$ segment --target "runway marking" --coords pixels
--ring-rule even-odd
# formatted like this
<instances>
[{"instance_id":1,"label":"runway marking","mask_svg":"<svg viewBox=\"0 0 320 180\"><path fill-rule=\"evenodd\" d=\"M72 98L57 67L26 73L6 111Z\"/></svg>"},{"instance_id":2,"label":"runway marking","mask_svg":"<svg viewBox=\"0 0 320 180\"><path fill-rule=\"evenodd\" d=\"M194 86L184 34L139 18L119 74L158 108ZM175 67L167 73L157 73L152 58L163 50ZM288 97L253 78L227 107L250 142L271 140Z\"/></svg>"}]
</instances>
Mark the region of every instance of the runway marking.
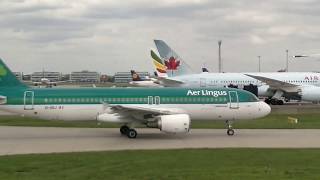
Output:
<instances>
[{"instance_id":1,"label":"runway marking","mask_svg":"<svg viewBox=\"0 0 320 180\"><path fill-rule=\"evenodd\" d=\"M146 149L167 149L190 148L320 148L320 130L306 129L242 129L236 130L236 134L231 137L226 135L226 130L220 129L193 129L189 134L183 135L174 135L161 133L158 129L137 129L138 133L137 139L129 139L119 133L119 129L89 128L60 128L38 127L14 127L0 126L0 155L19 154L42 153L76 152L87 151L129 150Z\"/></svg>"}]
</instances>

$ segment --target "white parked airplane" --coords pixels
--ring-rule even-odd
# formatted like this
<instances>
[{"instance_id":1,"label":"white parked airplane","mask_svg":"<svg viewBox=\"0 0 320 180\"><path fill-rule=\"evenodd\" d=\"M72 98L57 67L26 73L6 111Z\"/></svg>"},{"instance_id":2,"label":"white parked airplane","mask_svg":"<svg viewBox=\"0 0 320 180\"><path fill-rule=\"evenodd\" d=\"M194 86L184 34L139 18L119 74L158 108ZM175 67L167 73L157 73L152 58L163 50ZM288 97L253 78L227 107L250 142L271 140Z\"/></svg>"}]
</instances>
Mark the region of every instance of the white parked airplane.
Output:
<instances>
[{"instance_id":1,"label":"white parked airplane","mask_svg":"<svg viewBox=\"0 0 320 180\"><path fill-rule=\"evenodd\" d=\"M143 87L163 87L158 83L157 79L148 77L145 77L145 79L140 78L139 74L133 70L131 70L132 81L131 81L128 83L134 86Z\"/></svg>"},{"instance_id":2,"label":"white parked airplane","mask_svg":"<svg viewBox=\"0 0 320 180\"><path fill-rule=\"evenodd\" d=\"M40 81L37 82L33 82L34 86L43 86L48 87L57 86L57 82L51 82L49 79L45 78L41 78Z\"/></svg>"},{"instance_id":3,"label":"white parked airplane","mask_svg":"<svg viewBox=\"0 0 320 180\"><path fill-rule=\"evenodd\" d=\"M42 74L42 78L39 79L39 81L32 82L33 85L35 86L51 88L53 86L58 86L56 85L64 82L68 82L66 81L52 81L49 79L45 77L46 73L43 69Z\"/></svg>"},{"instance_id":4,"label":"white parked airplane","mask_svg":"<svg viewBox=\"0 0 320 180\"><path fill-rule=\"evenodd\" d=\"M36 118L62 120L96 120L106 122L110 122L124 124L120 129L121 133L126 135L130 138L134 138L138 135L134 129L135 125L139 124L152 128L158 128L162 131L168 133L185 133L189 132L191 120L214 120L225 121L228 125L228 135L233 135L234 131L231 126L230 121L238 120L259 118L268 115L271 109L266 103L260 102L256 96L249 92L242 90L227 88L73 88L69 89L65 88L31 88L20 82L4 63L0 60L0 109L2 110Z\"/></svg>"},{"instance_id":5,"label":"white parked airplane","mask_svg":"<svg viewBox=\"0 0 320 180\"><path fill-rule=\"evenodd\" d=\"M160 55L160 57L153 51L151 49L151 55L156 71L159 76L157 84L158 83L164 86L173 87L234 87L243 88L247 90L252 90L257 95L261 97L266 97L266 102L273 104L283 104L283 98L310 101L320 101L320 73L308 72L281 72L259 73L212 73L206 72L198 73L194 73L184 60L183 61L163 40L155 40L156 47Z\"/></svg>"},{"instance_id":6,"label":"white parked airplane","mask_svg":"<svg viewBox=\"0 0 320 180\"><path fill-rule=\"evenodd\" d=\"M297 58L319 58L320 56L320 54L301 54L299 55L295 55L292 57Z\"/></svg>"}]
</instances>

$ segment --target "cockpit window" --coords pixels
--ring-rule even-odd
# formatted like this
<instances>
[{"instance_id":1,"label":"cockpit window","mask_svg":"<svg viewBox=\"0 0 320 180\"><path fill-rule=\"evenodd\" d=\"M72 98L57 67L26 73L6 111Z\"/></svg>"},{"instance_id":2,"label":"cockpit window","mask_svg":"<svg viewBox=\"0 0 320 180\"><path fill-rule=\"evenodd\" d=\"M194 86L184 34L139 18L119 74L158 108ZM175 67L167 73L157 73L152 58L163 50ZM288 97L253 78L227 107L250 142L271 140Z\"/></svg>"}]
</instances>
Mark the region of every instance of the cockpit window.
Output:
<instances>
[{"instance_id":1,"label":"cockpit window","mask_svg":"<svg viewBox=\"0 0 320 180\"><path fill-rule=\"evenodd\" d=\"M250 100L251 102L255 102L259 101L258 97L252 94L250 96Z\"/></svg>"},{"instance_id":2,"label":"cockpit window","mask_svg":"<svg viewBox=\"0 0 320 180\"><path fill-rule=\"evenodd\" d=\"M240 95L240 101L243 102L258 102L259 100L256 95L255 95L250 92L246 91Z\"/></svg>"}]
</instances>

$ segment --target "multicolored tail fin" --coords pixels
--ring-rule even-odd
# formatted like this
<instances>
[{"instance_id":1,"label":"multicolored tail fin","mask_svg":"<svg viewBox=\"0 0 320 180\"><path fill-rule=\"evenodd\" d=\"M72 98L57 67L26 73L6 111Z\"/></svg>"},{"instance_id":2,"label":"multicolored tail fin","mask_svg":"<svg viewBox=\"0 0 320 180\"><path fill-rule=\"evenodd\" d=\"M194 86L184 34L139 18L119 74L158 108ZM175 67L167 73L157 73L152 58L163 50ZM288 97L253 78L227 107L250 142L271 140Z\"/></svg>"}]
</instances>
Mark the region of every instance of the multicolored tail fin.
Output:
<instances>
[{"instance_id":1,"label":"multicolored tail fin","mask_svg":"<svg viewBox=\"0 0 320 180\"><path fill-rule=\"evenodd\" d=\"M138 73L137 73L133 70L131 70L132 81L142 81L142 79L140 77Z\"/></svg>"},{"instance_id":2,"label":"multicolored tail fin","mask_svg":"<svg viewBox=\"0 0 320 180\"><path fill-rule=\"evenodd\" d=\"M189 74L193 74L193 72L189 65L187 63L183 61L181 57L168 46L164 41L160 40L154 40L156 46L161 58L164 62L163 63L166 67L167 74L169 77L182 75Z\"/></svg>"},{"instance_id":3,"label":"multicolored tail fin","mask_svg":"<svg viewBox=\"0 0 320 180\"><path fill-rule=\"evenodd\" d=\"M6 65L2 60L1 58L0 61L0 88L9 87L22 87L24 88L28 86L26 85L17 79L16 77L12 72Z\"/></svg>"},{"instance_id":4,"label":"multicolored tail fin","mask_svg":"<svg viewBox=\"0 0 320 180\"><path fill-rule=\"evenodd\" d=\"M155 68L155 72L157 77L168 77L167 72L167 68L163 63L160 57L152 50L151 51L151 56L153 60L153 63Z\"/></svg>"}]
</instances>

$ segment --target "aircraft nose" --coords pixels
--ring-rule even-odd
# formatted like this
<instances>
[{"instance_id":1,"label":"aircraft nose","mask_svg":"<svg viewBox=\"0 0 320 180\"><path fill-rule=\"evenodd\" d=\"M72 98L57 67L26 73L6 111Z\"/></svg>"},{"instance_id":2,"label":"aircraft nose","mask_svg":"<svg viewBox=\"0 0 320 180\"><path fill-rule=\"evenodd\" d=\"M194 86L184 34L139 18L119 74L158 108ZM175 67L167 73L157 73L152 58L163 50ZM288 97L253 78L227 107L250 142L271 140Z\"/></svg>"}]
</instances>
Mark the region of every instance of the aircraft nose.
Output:
<instances>
[{"instance_id":1,"label":"aircraft nose","mask_svg":"<svg viewBox=\"0 0 320 180\"><path fill-rule=\"evenodd\" d=\"M271 111L271 107L267 104L264 102L258 102L260 103L259 108L260 113L261 117L268 116L266 115L270 114Z\"/></svg>"}]
</instances>

